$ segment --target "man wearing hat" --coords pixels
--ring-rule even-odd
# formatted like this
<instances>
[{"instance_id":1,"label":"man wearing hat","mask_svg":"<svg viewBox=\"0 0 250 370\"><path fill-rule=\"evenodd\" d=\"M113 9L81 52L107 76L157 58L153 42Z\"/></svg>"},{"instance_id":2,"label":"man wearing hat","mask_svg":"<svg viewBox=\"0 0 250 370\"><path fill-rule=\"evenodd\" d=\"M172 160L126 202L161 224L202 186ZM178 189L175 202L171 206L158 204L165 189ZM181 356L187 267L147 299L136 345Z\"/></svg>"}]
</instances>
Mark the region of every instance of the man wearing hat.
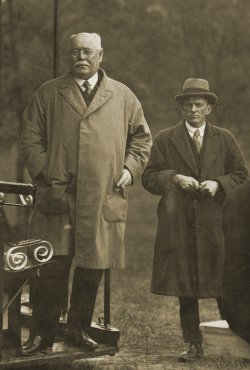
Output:
<instances>
[{"instance_id":1,"label":"man wearing hat","mask_svg":"<svg viewBox=\"0 0 250 370\"><path fill-rule=\"evenodd\" d=\"M239 147L233 135L227 130L214 125L208 122L207 118L217 100L217 96L209 90L209 82L203 79L191 78L184 81L183 92L175 97L181 105L184 118L181 122L174 126L163 130L155 138L150 159L142 177L143 186L150 192L161 196L158 206L158 225L155 244L151 293L178 297L180 305L180 321L184 342L188 344L186 351L181 354L179 360L184 361L194 360L204 356L201 333L199 329L199 311L198 298L216 298L219 306L222 293L222 280L224 256L223 235L221 220L222 205L228 193L234 188L248 179L248 172Z\"/></svg>"}]
</instances>

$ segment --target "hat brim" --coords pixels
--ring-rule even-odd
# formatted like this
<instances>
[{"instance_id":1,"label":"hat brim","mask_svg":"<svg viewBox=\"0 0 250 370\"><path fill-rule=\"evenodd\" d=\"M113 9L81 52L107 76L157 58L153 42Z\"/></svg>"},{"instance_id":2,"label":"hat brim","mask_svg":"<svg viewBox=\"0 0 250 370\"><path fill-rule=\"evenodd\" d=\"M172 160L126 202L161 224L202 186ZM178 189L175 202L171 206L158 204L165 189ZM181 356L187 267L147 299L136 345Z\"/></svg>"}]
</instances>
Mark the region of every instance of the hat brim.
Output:
<instances>
[{"instance_id":1,"label":"hat brim","mask_svg":"<svg viewBox=\"0 0 250 370\"><path fill-rule=\"evenodd\" d=\"M187 93L176 95L175 97L176 101L180 103L183 103L184 100L191 97L201 97L207 99L210 104L213 105L217 102L218 98L214 93L206 92L189 92L191 93Z\"/></svg>"}]
</instances>

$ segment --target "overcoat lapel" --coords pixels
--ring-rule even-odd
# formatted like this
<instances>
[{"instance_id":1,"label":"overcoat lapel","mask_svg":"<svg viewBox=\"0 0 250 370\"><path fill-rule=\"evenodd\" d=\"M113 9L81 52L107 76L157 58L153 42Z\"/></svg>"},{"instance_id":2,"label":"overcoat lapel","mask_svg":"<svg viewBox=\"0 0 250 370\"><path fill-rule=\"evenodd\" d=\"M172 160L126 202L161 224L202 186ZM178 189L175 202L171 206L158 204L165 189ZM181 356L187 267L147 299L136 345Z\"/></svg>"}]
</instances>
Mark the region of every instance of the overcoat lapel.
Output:
<instances>
[{"instance_id":1,"label":"overcoat lapel","mask_svg":"<svg viewBox=\"0 0 250 370\"><path fill-rule=\"evenodd\" d=\"M91 114L98 109L104 104L108 101L113 94L113 92L107 77L108 76L104 75L100 84L92 100L84 114L84 118Z\"/></svg>"},{"instance_id":2,"label":"overcoat lapel","mask_svg":"<svg viewBox=\"0 0 250 370\"><path fill-rule=\"evenodd\" d=\"M175 146L177 151L186 163L196 176L200 175L199 174L199 170L194 157L193 151L189 142L184 122L180 122L182 123L177 124L172 139L173 143Z\"/></svg>"},{"instance_id":3,"label":"overcoat lapel","mask_svg":"<svg viewBox=\"0 0 250 370\"><path fill-rule=\"evenodd\" d=\"M202 178L206 178L206 176L213 163L216 159L218 154L218 152L222 145L220 136L217 134L213 127L210 123L207 123L205 136L204 149L201 166L200 169L200 177Z\"/></svg>"},{"instance_id":4,"label":"overcoat lapel","mask_svg":"<svg viewBox=\"0 0 250 370\"><path fill-rule=\"evenodd\" d=\"M68 75L66 75L64 80L62 84L61 91L62 94L69 103L80 115L84 115L85 111L87 110L87 106L81 93L76 83L69 73Z\"/></svg>"},{"instance_id":5,"label":"overcoat lapel","mask_svg":"<svg viewBox=\"0 0 250 370\"><path fill-rule=\"evenodd\" d=\"M81 115L85 118L86 117L91 114L104 104L108 100L109 100L113 93L109 80L105 73L103 71L103 77L99 87L90 104L87 106L83 97L82 96L76 83L70 74L66 75L62 85L61 92L62 94L72 107Z\"/></svg>"}]
</instances>

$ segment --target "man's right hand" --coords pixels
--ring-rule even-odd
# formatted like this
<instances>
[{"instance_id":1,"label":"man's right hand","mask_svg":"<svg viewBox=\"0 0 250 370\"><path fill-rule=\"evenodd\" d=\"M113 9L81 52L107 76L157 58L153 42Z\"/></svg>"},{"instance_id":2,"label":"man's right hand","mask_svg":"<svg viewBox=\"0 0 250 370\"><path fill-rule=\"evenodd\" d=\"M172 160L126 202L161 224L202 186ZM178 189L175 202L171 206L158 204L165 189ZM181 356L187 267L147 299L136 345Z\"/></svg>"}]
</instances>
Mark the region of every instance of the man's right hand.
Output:
<instances>
[{"instance_id":1,"label":"man's right hand","mask_svg":"<svg viewBox=\"0 0 250 370\"><path fill-rule=\"evenodd\" d=\"M173 177L173 184L178 187L182 189L187 191L191 191L198 190L199 188L199 182L195 179L192 177L186 176L179 174L178 174Z\"/></svg>"}]
</instances>

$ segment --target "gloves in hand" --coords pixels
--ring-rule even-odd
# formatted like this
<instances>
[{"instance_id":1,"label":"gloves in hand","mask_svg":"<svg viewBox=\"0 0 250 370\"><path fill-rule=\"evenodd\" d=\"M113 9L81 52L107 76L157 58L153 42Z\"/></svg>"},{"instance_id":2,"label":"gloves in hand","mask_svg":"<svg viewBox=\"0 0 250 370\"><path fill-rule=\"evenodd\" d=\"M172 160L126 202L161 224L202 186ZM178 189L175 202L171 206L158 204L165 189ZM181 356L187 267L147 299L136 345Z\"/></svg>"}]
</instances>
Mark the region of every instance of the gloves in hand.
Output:
<instances>
[{"instance_id":1,"label":"gloves in hand","mask_svg":"<svg viewBox=\"0 0 250 370\"><path fill-rule=\"evenodd\" d=\"M200 183L195 179L192 177L186 176L179 174L178 174L173 177L173 184L183 190L188 191L196 191L194 190L201 192L201 193L210 197L214 197L216 193L219 189L219 184L217 181L209 180L204 181Z\"/></svg>"}]
</instances>

